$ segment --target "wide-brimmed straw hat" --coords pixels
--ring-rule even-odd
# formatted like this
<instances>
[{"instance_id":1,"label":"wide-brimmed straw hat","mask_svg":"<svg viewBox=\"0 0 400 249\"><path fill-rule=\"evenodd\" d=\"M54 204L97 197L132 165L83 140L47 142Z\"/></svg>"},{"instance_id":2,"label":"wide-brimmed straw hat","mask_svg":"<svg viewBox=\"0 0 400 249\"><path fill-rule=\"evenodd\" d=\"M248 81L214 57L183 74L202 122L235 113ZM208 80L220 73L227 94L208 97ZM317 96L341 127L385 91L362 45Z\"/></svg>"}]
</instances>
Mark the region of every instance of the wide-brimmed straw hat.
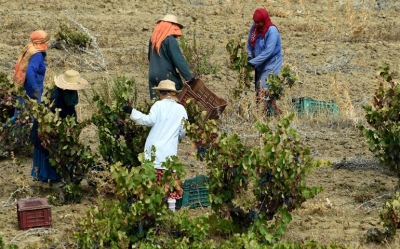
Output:
<instances>
[{"instance_id":1,"label":"wide-brimmed straw hat","mask_svg":"<svg viewBox=\"0 0 400 249\"><path fill-rule=\"evenodd\" d=\"M178 22L178 20L176 16L171 14L168 14L166 15L161 19L156 22L159 23L160 21L164 21L169 22L176 24L182 29L184 28L184 26Z\"/></svg>"},{"instance_id":2,"label":"wide-brimmed straw hat","mask_svg":"<svg viewBox=\"0 0 400 249\"><path fill-rule=\"evenodd\" d=\"M62 89L73 90L80 90L88 87L89 85L88 81L84 79L81 77L79 72L74 70L67 70L62 74L54 78L56 86Z\"/></svg>"},{"instance_id":3,"label":"wide-brimmed straw hat","mask_svg":"<svg viewBox=\"0 0 400 249\"><path fill-rule=\"evenodd\" d=\"M162 90L176 92L181 92L177 90L176 89L175 84L176 83L170 80L162 80L157 87L153 87L152 89L155 90L160 90L158 91Z\"/></svg>"}]
</instances>

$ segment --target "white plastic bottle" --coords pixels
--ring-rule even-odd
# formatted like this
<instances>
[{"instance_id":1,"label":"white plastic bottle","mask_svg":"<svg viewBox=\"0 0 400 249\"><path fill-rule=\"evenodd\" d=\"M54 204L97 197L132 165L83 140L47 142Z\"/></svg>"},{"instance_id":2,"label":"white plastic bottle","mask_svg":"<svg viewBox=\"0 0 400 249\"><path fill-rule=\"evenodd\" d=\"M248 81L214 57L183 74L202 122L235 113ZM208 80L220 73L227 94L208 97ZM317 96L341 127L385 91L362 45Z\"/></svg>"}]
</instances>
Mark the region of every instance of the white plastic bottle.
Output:
<instances>
[{"instance_id":1,"label":"white plastic bottle","mask_svg":"<svg viewBox=\"0 0 400 249\"><path fill-rule=\"evenodd\" d=\"M167 200L169 209L173 211L173 212L177 211L175 210L176 206L176 200L171 198L170 198Z\"/></svg>"}]
</instances>

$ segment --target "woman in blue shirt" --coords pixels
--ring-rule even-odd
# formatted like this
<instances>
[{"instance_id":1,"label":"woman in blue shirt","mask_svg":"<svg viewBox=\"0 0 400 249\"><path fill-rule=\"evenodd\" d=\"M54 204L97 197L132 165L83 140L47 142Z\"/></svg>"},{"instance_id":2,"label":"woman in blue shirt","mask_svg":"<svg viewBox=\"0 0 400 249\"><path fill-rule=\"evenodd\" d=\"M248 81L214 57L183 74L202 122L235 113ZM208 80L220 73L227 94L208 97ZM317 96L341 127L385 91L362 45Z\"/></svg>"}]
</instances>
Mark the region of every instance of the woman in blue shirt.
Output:
<instances>
[{"instance_id":1,"label":"woman in blue shirt","mask_svg":"<svg viewBox=\"0 0 400 249\"><path fill-rule=\"evenodd\" d=\"M44 88L44 81L46 70L46 66L45 62L48 45L51 36L46 32L42 30L36 30L30 36L30 41L23 49L20 53L17 61L14 67L15 70L13 80L16 85L24 88L27 96L32 99L36 99L38 103L41 103L41 98ZM37 170L48 164L48 153L41 145L40 140L32 141L34 146L34 161L31 175L35 176L35 178L45 182L49 180L57 181L61 180L59 176L55 171L51 169L44 174L43 177L37 177L42 170ZM31 132L37 131L38 121L34 120ZM20 97L16 97L22 104L25 100ZM14 118L16 118L18 114L17 108L14 113Z\"/></svg>"},{"instance_id":2,"label":"woman in blue shirt","mask_svg":"<svg viewBox=\"0 0 400 249\"><path fill-rule=\"evenodd\" d=\"M41 100L41 96L43 92L43 87L46 68L45 60L46 56L46 52L48 48L48 44L50 39L50 35L46 32L42 30L37 30L31 34L30 39L30 43L28 43L20 53L16 64L14 68L14 80L15 84L21 87L23 86L25 90L27 95L31 98L36 99L40 104Z\"/></svg>"},{"instance_id":3,"label":"woman in blue shirt","mask_svg":"<svg viewBox=\"0 0 400 249\"><path fill-rule=\"evenodd\" d=\"M248 53L248 64L255 69L255 88L257 96L257 100L260 101L260 89L269 87L266 83L266 78L272 74L277 76L283 64L283 57L281 45L281 39L280 34L276 26L272 22L268 13L265 9L259 8L254 12L253 17L254 23L251 27L248 39L247 49Z\"/></svg>"}]
</instances>

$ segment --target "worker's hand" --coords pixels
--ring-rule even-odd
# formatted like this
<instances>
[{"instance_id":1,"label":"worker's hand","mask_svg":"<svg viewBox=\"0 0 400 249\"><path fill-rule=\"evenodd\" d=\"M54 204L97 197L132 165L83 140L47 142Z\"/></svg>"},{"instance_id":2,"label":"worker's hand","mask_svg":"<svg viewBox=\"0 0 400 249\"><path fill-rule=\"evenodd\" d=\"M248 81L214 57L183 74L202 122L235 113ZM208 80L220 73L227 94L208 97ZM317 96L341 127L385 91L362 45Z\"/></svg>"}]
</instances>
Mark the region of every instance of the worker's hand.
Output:
<instances>
[{"instance_id":1,"label":"worker's hand","mask_svg":"<svg viewBox=\"0 0 400 249\"><path fill-rule=\"evenodd\" d=\"M195 83L196 79L195 78L191 78L190 80L186 82L186 83L190 85L194 83Z\"/></svg>"},{"instance_id":2,"label":"worker's hand","mask_svg":"<svg viewBox=\"0 0 400 249\"><path fill-rule=\"evenodd\" d=\"M128 114L131 114L133 109L131 106L125 105L127 106L122 107L123 111Z\"/></svg>"},{"instance_id":3,"label":"worker's hand","mask_svg":"<svg viewBox=\"0 0 400 249\"><path fill-rule=\"evenodd\" d=\"M247 61L251 60L253 58L249 56L248 55Z\"/></svg>"},{"instance_id":4,"label":"worker's hand","mask_svg":"<svg viewBox=\"0 0 400 249\"><path fill-rule=\"evenodd\" d=\"M252 64L248 61L247 65L254 69L255 69L255 65Z\"/></svg>"},{"instance_id":5,"label":"worker's hand","mask_svg":"<svg viewBox=\"0 0 400 249\"><path fill-rule=\"evenodd\" d=\"M39 96L40 94L38 89L34 89L33 93L31 98L37 100L39 99Z\"/></svg>"}]
</instances>

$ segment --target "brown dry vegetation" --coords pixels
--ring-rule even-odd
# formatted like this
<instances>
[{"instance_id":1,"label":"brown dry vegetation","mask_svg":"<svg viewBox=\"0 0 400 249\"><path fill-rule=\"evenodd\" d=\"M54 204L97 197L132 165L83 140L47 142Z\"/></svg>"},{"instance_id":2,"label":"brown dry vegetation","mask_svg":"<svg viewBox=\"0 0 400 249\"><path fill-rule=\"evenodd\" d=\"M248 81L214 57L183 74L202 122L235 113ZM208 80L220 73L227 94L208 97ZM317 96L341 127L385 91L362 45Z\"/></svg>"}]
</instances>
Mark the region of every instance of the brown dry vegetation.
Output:
<instances>
[{"instance_id":1,"label":"brown dry vegetation","mask_svg":"<svg viewBox=\"0 0 400 249\"><path fill-rule=\"evenodd\" d=\"M272 20L281 32L285 64L290 66L297 76L297 84L291 89L287 89L284 98L278 102L286 114L292 112L291 98L308 97L323 101L336 100L340 110L338 117L321 114L315 117L296 117L292 125L297 130L306 146L310 147L313 157L327 162L332 160L333 166L317 167L307 182L311 186L322 186L324 191L315 198L306 202L295 214L284 239L289 241L314 240L321 244L337 242L363 248L399 248L400 235L384 244L363 244L362 239L366 229L374 227L380 228L379 209L394 189L397 178L376 161L368 150L364 137L356 128L356 124L365 123L362 107L369 102L375 88L374 75L379 66L387 61L398 78L400 67L400 36L399 25L400 3L395 0L345 0L341 1L319 0L199 0L156 1L140 0L71 1L51 0L0 0L0 70L12 75L12 69L20 50L26 43L31 32L40 28L55 34L59 22L72 21L71 25L81 24L96 39L99 48L94 55L82 54L77 55L65 50L49 49L46 83L50 84L53 76L63 72L66 68L77 69L96 87L100 81L109 80L120 74L135 78L139 85L142 98L148 99L147 72L147 45L156 21L167 12L177 15L185 27L183 34L190 40L195 32L198 40L210 47L215 45L215 52L209 60L219 65L220 70L216 75L202 75L208 87L230 102L224 114L232 114L222 117L220 129L229 132L237 132L249 145L258 143L251 125L260 117L255 110L252 91L240 101L233 102L231 91L237 83L236 73L229 67L229 59L225 47L229 39L238 38L245 40L251 24L253 11L258 7L264 7L270 12ZM45 231L39 230L26 234L18 229L14 199L10 196L17 190L21 190L17 197L46 197L52 190L46 185L34 182L29 177L32 161L31 155L20 155L17 150L14 160L8 158L0 161L0 223L0 235L7 242L12 241L24 249L30 244L44 244ZM65 241L64 231L79 220L89 205L94 204L97 196L105 194L85 185L85 196L81 204L52 207L53 229L48 231L48 240ZM179 156L187 166L187 177L206 172L206 167L189 154L193 152L189 139L184 141L180 146ZM95 149L97 142L94 127L87 127L81 138ZM94 109L82 99L78 109L80 119L89 118ZM195 215L207 213L209 209L198 209L190 211ZM239 116L232 115L242 108L251 106ZM248 115L250 110L255 115Z\"/></svg>"}]
</instances>

